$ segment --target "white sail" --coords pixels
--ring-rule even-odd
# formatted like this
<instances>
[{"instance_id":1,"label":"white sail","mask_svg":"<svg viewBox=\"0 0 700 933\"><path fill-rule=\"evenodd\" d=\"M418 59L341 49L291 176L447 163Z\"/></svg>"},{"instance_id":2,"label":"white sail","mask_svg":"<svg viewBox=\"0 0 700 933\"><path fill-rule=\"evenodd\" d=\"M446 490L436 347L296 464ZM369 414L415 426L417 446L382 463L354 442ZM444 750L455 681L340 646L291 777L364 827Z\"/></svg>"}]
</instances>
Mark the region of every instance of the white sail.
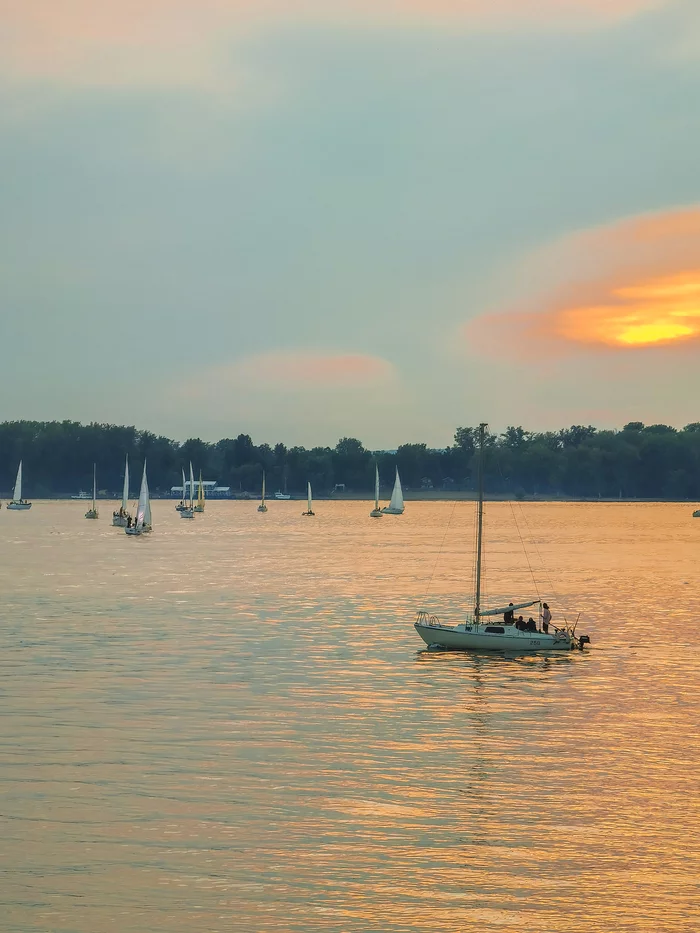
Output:
<instances>
[{"instance_id":1,"label":"white sail","mask_svg":"<svg viewBox=\"0 0 700 933\"><path fill-rule=\"evenodd\" d=\"M190 508L194 508L194 486L193 469L191 460L189 466L190 484L189 488L190 492Z\"/></svg>"},{"instance_id":2,"label":"white sail","mask_svg":"<svg viewBox=\"0 0 700 933\"><path fill-rule=\"evenodd\" d=\"M262 492L261 499L263 506L265 503L265 473L263 470L262 479Z\"/></svg>"},{"instance_id":3,"label":"white sail","mask_svg":"<svg viewBox=\"0 0 700 933\"><path fill-rule=\"evenodd\" d=\"M96 464L93 464L93 489L92 506L92 510L95 511L96 509Z\"/></svg>"},{"instance_id":4,"label":"white sail","mask_svg":"<svg viewBox=\"0 0 700 933\"><path fill-rule=\"evenodd\" d=\"M22 461L20 460L17 473L16 480L14 488L13 497L13 501L18 502L22 499Z\"/></svg>"},{"instance_id":5,"label":"white sail","mask_svg":"<svg viewBox=\"0 0 700 933\"><path fill-rule=\"evenodd\" d=\"M375 465L375 510L379 510L379 480L378 465Z\"/></svg>"},{"instance_id":6,"label":"white sail","mask_svg":"<svg viewBox=\"0 0 700 933\"><path fill-rule=\"evenodd\" d=\"M144 465L141 485L137 509L136 520L135 524L139 529L146 525L151 525L151 512L149 494L146 471L146 463L144 460Z\"/></svg>"},{"instance_id":7,"label":"white sail","mask_svg":"<svg viewBox=\"0 0 700 933\"><path fill-rule=\"evenodd\" d=\"M184 468L183 467L181 471L182 477L182 501L183 505L186 505L186 484Z\"/></svg>"},{"instance_id":8,"label":"white sail","mask_svg":"<svg viewBox=\"0 0 700 933\"><path fill-rule=\"evenodd\" d=\"M128 453L126 456L125 464L124 481L122 499L122 506L123 513L126 513L128 504L129 480Z\"/></svg>"},{"instance_id":9,"label":"white sail","mask_svg":"<svg viewBox=\"0 0 700 933\"><path fill-rule=\"evenodd\" d=\"M312 495L311 486L310 482L307 482L307 507L309 512L313 511L312 510Z\"/></svg>"},{"instance_id":10,"label":"white sail","mask_svg":"<svg viewBox=\"0 0 700 933\"><path fill-rule=\"evenodd\" d=\"M396 469L396 474L395 481L390 502L388 506L383 511L389 514L402 514L404 510L404 503L402 489L398 469Z\"/></svg>"}]
</instances>

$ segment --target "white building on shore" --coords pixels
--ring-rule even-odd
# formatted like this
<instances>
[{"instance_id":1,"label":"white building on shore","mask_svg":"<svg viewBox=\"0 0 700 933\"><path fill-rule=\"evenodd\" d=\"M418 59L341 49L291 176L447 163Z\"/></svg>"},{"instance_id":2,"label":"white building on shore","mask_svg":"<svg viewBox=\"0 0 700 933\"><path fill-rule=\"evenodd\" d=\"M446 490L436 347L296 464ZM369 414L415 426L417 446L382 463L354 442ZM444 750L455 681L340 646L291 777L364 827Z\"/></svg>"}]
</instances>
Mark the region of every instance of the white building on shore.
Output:
<instances>
[{"instance_id":1,"label":"white building on shore","mask_svg":"<svg viewBox=\"0 0 700 933\"><path fill-rule=\"evenodd\" d=\"M221 486L217 485L216 481L202 481L202 485L204 490L205 498L230 498L231 490L231 486ZM186 480L184 490L185 495L183 497L183 486L171 486L171 497L179 499L190 498L190 485L189 480ZM198 479L194 483L193 497L196 498L198 487Z\"/></svg>"}]
</instances>

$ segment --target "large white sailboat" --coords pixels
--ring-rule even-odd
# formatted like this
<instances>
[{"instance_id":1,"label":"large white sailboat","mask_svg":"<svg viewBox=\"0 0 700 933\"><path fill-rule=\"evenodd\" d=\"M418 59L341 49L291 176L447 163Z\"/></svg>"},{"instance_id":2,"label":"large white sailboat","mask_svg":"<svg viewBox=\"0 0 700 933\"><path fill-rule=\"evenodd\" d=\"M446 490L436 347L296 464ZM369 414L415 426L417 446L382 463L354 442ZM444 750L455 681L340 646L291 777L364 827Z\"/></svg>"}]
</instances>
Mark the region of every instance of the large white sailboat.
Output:
<instances>
[{"instance_id":1,"label":"large white sailboat","mask_svg":"<svg viewBox=\"0 0 700 933\"><path fill-rule=\"evenodd\" d=\"M126 527L128 520L130 517L128 510L129 476L128 455L127 453L125 461L124 479L121 505L119 510L113 512L112 525L118 527Z\"/></svg>"},{"instance_id":2,"label":"large white sailboat","mask_svg":"<svg viewBox=\"0 0 700 933\"><path fill-rule=\"evenodd\" d=\"M146 469L146 462L144 461L142 478L136 516L133 522L130 523L130 518L124 530L127 535L139 535L150 533L153 528L150 500Z\"/></svg>"},{"instance_id":3,"label":"large white sailboat","mask_svg":"<svg viewBox=\"0 0 700 933\"><path fill-rule=\"evenodd\" d=\"M414 625L419 636L430 647L461 650L527 653L581 648L591 640L587 635L575 636L575 626L559 628L553 625L553 632L538 629L535 622L521 629L513 620L515 611L540 604L540 599L526 600L501 608L483 609L481 603L484 510L483 491L483 453L486 423L479 426L478 494L475 605L473 615L467 617L465 621L452 624L443 623L435 616L421 609ZM491 625L490 619L497 616L503 616L503 620Z\"/></svg>"},{"instance_id":4,"label":"large white sailboat","mask_svg":"<svg viewBox=\"0 0 700 933\"><path fill-rule=\"evenodd\" d=\"M190 461L189 499L189 502L185 494L186 487L184 468L182 472L183 494L183 502L184 508L179 508L180 517L184 519L194 519L194 513L193 490L194 485L192 465Z\"/></svg>"},{"instance_id":5,"label":"large white sailboat","mask_svg":"<svg viewBox=\"0 0 700 933\"><path fill-rule=\"evenodd\" d=\"M204 487L202 481L202 474L201 469L199 475L197 504L194 507L194 511L199 513L203 513L205 508L205 500Z\"/></svg>"},{"instance_id":6,"label":"large white sailboat","mask_svg":"<svg viewBox=\"0 0 700 933\"><path fill-rule=\"evenodd\" d=\"M304 516L314 516L315 514L312 507L312 493L311 486L310 482L307 482L307 510L301 514Z\"/></svg>"},{"instance_id":7,"label":"large white sailboat","mask_svg":"<svg viewBox=\"0 0 700 933\"><path fill-rule=\"evenodd\" d=\"M395 481L390 502L389 505L381 510L385 514L399 515L404 513L404 505L403 494L398 469L397 467L396 470Z\"/></svg>"},{"instance_id":8,"label":"large white sailboat","mask_svg":"<svg viewBox=\"0 0 700 933\"><path fill-rule=\"evenodd\" d=\"M369 513L371 517L376 517L374 518L382 517L383 513L379 506L379 478L378 465L375 463L375 501L373 510Z\"/></svg>"},{"instance_id":9,"label":"large white sailboat","mask_svg":"<svg viewBox=\"0 0 700 933\"><path fill-rule=\"evenodd\" d=\"M265 500L265 473L263 470L262 478L262 482L261 503L256 510L259 512L267 512L267 508Z\"/></svg>"},{"instance_id":10,"label":"large white sailboat","mask_svg":"<svg viewBox=\"0 0 700 933\"><path fill-rule=\"evenodd\" d=\"M29 510L33 504L25 501L22 497L22 461L20 460L15 483L12 500L7 505L7 510Z\"/></svg>"},{"instance_id":11,"label":"large white sailboat","mask_svg":"<svg viewBox=\"0 0 700 933\"><path fill-rule=\"evenodd\" d=\"M99 515L98 509L96 503L96 464L93 464L93 483L92 504L91 508L86 511L85 516L86 519L98 519Z\"/></svg>"}]
</instances>

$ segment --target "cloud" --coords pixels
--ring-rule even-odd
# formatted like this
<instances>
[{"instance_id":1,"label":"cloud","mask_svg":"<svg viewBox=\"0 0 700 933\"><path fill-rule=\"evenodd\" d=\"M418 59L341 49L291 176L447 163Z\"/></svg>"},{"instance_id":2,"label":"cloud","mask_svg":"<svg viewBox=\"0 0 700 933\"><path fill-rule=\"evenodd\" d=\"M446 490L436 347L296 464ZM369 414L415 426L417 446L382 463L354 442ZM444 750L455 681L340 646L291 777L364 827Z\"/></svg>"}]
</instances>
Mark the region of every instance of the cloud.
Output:
<instances>
[{"instance_id":1,"label":"cloud","mask_svg":"<svg viewBox=\"0 0 700 933\"><path fill-rule=\"evenodd\" d=\"M0 36L0 75L12 80L94 86L217 86L230 71L230 43L254 30L303 25L325 25L356 28L429 26L463 29L562 29L606 25L665 4L669 0L371 0L339 0L330 9L326 0L229 0L122 0L118 3L101 3L94 0L21 0L3 11L3 27Z\"/></svg>"},{"instance_id":2,"label":"cloud","mask_svg":"<svg viewBox=\"0 0 700 933\"><path fill-rule=\"evenodd\" d=\"M635 217L613 225L575 235L549 247L531 260L530 272L539 279L548 266L557 278L548 294L522 308L482 316L468 323L463 330L467 341L489 355L518 354L536 349L558 354L606 349L630 351L654 348L682 347L700 340L700 207Z\"/></svg>"}]
</instances>

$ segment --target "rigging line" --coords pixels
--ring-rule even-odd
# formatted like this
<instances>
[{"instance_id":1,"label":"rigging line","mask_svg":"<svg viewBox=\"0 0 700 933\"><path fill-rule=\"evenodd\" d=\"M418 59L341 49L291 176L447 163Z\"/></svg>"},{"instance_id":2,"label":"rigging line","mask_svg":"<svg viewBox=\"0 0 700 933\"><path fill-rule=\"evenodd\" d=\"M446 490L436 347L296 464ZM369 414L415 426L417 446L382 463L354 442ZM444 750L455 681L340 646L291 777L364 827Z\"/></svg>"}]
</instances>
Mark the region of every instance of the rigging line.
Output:
<instances>
[{"instance_id":1,"label":"rigging line","mask_svg":"<svg viewBox=\"0 0 700 933\"><path fill-rule=\"evenodd\" d=\"M531 529L521 503L519 503L521 513L531 539L548 580L550 588L557 602L561 602L555 587L552 577L542 556L536 541L536 539Z\"/></svg>"},{"instance_id":2,"label":"rigging line","mask_svg":"<svg viewBox=\"0 0 700 933\"><path fill-rule=\"evenodd\" d=\"M453 500L452 508L450 512L441 544L437 555L434 564L424 595L424 601L427 600L427 596L432 584L437 566L439 560L442 554L447 534L449 530L453 515L456 507L457 501Z\"/></svg>"},{"instance_id":3,"label":"rigging line","mask_svg":"<svg viewBox=\"0 0 700 933\"><path fill-rule=\"evenodd\" d=\"M538 599L540 599L540 594L539 589L528 553L515 513L512 500L508 499L515 527L519 537L523 552L525 556L533 583ZM505 478L503 474L500 458L497 455L496 460L498 466L498 470L502 480L505 484Z\"/></svg>"}]
</instances>

